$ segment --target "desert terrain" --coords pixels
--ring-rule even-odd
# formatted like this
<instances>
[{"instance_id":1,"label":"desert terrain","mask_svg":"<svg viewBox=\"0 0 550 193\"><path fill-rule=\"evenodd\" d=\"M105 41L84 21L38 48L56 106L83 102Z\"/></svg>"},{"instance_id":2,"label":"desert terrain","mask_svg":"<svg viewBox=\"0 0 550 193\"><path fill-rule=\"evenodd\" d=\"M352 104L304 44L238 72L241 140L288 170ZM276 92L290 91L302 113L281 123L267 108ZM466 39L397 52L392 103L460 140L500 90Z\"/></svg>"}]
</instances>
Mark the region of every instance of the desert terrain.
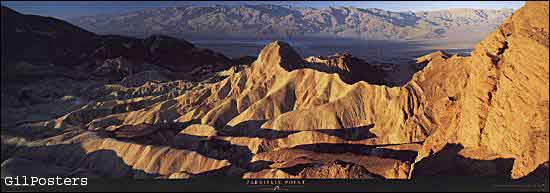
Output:
<instances>
[{"instance_id":1,"label":"desert terrain","mask_svg":"<svg viewBox=\"0 0 550 193\"><path fill-rule=\"evenodd\" d=\"M549 174L549 6L547 2L529 2L508 16L491 32L474 44L468 42L456 43L388 40L347 42L343 40L321 42L293 40L215 42L186 40L162 35L149 35L144 38L98 34L57 19L20 13L2 6L2 84L1 107L2 176L83 176L92 178L185 179L209 177L310 179L314 178L343 179L411 179L467 177L547 182ZM370 45L380 49L367 49Z\"/></svg>"}]
</instances>

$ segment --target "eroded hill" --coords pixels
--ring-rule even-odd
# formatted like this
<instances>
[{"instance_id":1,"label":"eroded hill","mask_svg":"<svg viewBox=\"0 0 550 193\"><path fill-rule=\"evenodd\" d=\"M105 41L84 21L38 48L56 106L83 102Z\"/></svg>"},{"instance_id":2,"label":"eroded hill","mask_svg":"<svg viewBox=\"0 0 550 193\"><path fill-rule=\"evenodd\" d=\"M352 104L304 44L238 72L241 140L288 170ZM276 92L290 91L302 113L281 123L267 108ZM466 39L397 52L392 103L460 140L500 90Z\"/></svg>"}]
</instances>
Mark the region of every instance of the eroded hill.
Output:
<instances>
[{"instance_id":1,"label":"eroded hill","mask_svg":"<svg viewBox=\"0 0 550 193\"><path fill-rule=\"evenodd\" d=\"M92 80L69 80L63 83L40 83L49 86L60 84L62 100L32 102L30 106L23 104L4 107L8 103L21 100L21 96L2 96L2 111L10 114L2 117L2 176L37 172L42 175L68 175L149 178L194 178L208 176L231 176L241 178L421 178L439 176L463 176L515 178L530 176L533 171L548 171L548 112L548 2L528 2L478 45L469 58L437 52L418 59L416 65L424 67L402 86L389 86L383 81L375 82L382 71L364 61L345 55L302 58L288 43L276 41L267 45L252 64L210 73L221 77L216 80L196 82L170 79L135 83L124 74L125 80L99 84L85 89L80 85ZM118 72L128 61L108 59L100 69ZM31 96L40 88L30 87L24 96ZM25 169L42 165L56 166L39 169ZM82 100L84 95L92 100ZM200 66L195 69L207 70Z\"/></svg>"}]
</instances>

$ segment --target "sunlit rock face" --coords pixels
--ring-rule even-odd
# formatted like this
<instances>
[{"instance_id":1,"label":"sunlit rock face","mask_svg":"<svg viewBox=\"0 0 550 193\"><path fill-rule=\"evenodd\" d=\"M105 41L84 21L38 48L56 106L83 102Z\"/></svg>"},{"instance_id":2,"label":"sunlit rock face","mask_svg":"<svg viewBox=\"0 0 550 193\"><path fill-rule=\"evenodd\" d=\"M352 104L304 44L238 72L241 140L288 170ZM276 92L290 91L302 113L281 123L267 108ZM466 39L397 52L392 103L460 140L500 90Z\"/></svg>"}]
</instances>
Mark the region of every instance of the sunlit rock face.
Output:
<instances>
[{"instance_id":1,"label":"sunlit rock face","mask_svg":"<svg viewBox=\"0 0 550 193\"><path fill-rule=\"evenodd\" d=\"M41 172L16 169L23 167L57 166L42 170L44 175L54 174L140 178L199 178L207 176L229 176L237 178L325 178L398 179L449 176L465 176L509 178L547 178L548 148L548 2L528 2L478 45L469 58L437 52L418 58L414 63L418 71L400 86L377 80L381 68L347 54L328 56L302 57L287 43L278 40L265 46L257 58L233 60L195 47L191 44L159 35L143 40L148 54L142 62L119 52L108 52L114 55L81 68L68 69L60 67L37 66L28 62L17 63L16 72L31 78L49 72L68 75L56 78L52 76L16 84L13 79L3 79L10 87L2 97L2 176L16 175L20 172ZM187 49L180 55L173 51L159 51L173 48ZM40 72L28 69L48 69Z\"/></svg>"},{"instance_id":2,"label":"sunlit rock face","mask_svg":"<svg viewBox=\"0 0 550 193\"><path fill-rule=\"evenodd\" d=\"M525 6L517 11L484 40L478 44L472 54L461 67L467 69L467 74L463 92L457 96L461 111L454 117L450 126L444 129L439 129L426 140L417 157L412 177L423 176L424 171L434 170L428 163L436 164L453 156L463 159L484 160L479 162L484 162L496 164L498 159L506 159L511 160L509 165L502 167L507 169L506 177L519 178L527 175L541 164L548 161L548 137L549 133L548 114L548 31L548 2L527 2ZM459 144L459 148L450 148L457 152L450 155L437 155L441 149L445 149L450 144ZM487 175L493 171L486 170ZM474 173L465 173L469 175Z\"/></svg>"}]
</instances>

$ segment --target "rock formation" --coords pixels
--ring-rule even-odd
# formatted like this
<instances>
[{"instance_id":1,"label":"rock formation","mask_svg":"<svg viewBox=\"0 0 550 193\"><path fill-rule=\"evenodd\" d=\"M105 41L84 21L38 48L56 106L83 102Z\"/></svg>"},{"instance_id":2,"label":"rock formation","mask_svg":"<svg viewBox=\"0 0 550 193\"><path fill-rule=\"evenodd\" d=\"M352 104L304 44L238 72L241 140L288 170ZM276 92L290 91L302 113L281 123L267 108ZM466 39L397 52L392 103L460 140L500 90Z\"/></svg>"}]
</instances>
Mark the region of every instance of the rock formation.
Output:
<instances>
[{"instance_id":1,"label":"rock formation","mask_svg":"<svg viewBox=\"0 0 550 193\"><path fill-rule=\"evenodd\" d=\"M462 91L454 95L456 99L454 102L459 104L460 111L450 117L450 124L446 127L440 127L437 131L427 138L420 151L412 173L412 177L420 177L424 170L435 170L430 164L424 164L424 160L436 159L436 154L449 144L459 144L463 150L455 149L454 156L487 161L504 158L513 160L510 177L517 178L524 176L549 159L548 93L548 48L548 2L527 2L525 6L516 12L502 23L498 29L477 45L471 57L466 58L460 67L466 71L465 78L454 83L462 86ZM446 61L444 65L450 65Z\"/></svg>"},{"instance_id":2,"label":"rock formation","mask_svg":"<svg viewBox=\"0 0 550 193\"><path fill-rule=\"evenodd\" d=\"M376 84L369 82L380 68L346 54L323 57L302 57L287 43L278 40L267 45L250 65L234 66L225 71L205 70L218 66L214 61L231 61L214 53L204 52L188 43L158 36L144 40L147 56L144 61L159 61L163 64L184 60L189 65L173 68L150 63L169 72L183 70L182 75L197 75L210 77L207 82L194 79L174 80L160 71L144 84L139 81L146 71L135 72L125 65L134 63L117 54L119 59L105 61L96 72L104 72L119 81L108 82L86 79L50 79L42 84L65 89L48 96L34 86L21 90L19 96L2 95L2 160L8 160L1 166L6 175L16 175L20 165L55 165L68 175L77 172L98 176L148 178L198 178L206 176L230 176L240 178L348 178L385 179L426 178L437 176L471 176L498 177L503 179L544 176L544 163L548 163L548 124L548 2L528 2L485 39L477 45L471 56L465 57L438 52L420 58L414 63L422 69L402 86L388 86L382 81ZM160 51L174 47L188 51L178 55L172 51ZM32 64L20 64L27 68L34 68ZM67 81L77 86L67 88ZM41 97L22 99L28 95Z\"/></svg>"}]
</instances>

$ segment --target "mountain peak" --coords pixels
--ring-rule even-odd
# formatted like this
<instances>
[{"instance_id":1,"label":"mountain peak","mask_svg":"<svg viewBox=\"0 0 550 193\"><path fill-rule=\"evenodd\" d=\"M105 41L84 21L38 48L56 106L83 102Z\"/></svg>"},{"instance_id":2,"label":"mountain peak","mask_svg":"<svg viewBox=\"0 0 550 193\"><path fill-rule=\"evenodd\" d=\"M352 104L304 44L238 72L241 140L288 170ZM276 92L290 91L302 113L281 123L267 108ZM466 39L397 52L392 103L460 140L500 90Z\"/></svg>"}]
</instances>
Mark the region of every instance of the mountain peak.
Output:
<instances>
[{"instance_id":1,"label":"mountain peak","mask_svg":"<svg viewBox=\"0 0 550 193\"><path fill-rule=\"evenodd\" d=\"M299 68L304 67L304 61L300 55L287 43L283 41L277 40L266 45L262 50L256 62L255 66L261 69L272 69L278 66L288 71Z\"/></svg>"}]
</instances>

